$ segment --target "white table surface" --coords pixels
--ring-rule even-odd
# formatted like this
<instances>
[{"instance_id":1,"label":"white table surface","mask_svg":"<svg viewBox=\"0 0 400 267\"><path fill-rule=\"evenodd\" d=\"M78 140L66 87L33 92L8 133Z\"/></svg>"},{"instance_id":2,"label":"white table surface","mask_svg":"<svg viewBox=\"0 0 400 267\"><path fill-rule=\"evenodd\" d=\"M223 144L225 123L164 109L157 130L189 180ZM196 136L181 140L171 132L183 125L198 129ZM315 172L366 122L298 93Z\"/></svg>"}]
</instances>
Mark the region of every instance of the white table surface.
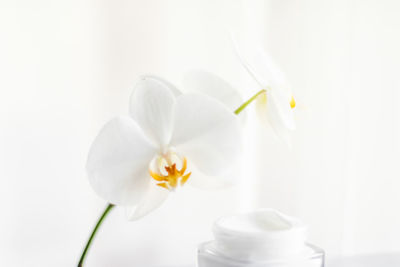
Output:
<instances>
[{"instance_id":1,"label":"white table surface","mask_svg":"<svg viewBox=\"0 0 400 267\"><path fill-rule=\"evenodd\" d=\"M400 252L395 253L377 254L366 255L362 255L349 257L345 257L333 259L326 259L326 267L400 267Z\"/></svg>"},{"instance_id":2,"label":"white table surface","mask_svg":"<svg viewBox=\"0 0 400 267\"><path fill-rule=\"evenodd\" d=\"M324 267L400 267L400 252L396 253L377 254L369 255L362 255L356 256L327 259ZM155 267L197 267L193 264L191 265L167 266L152 266Z\"/></svg>"}]
</instances>

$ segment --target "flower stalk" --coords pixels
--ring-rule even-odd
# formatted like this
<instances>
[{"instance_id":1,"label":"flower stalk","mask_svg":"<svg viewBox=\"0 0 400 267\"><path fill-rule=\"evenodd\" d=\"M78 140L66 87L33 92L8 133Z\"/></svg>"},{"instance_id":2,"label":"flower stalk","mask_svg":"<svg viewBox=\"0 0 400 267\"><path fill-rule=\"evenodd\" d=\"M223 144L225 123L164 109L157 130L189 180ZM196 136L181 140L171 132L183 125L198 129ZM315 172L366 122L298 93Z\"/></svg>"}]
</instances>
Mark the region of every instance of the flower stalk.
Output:
<instances>
[{"instance_id":1,"label":"flower stalk","mask_svg":"<svg viewBox=\"0 0 400 267\"><path fill-rule=\"evenodd\" d=\"M106 208L100 217L89 238L85 247L83 251L80 259L78 265L78 267L82 267L85 259L85 257L90 246L100 226L104 220L105 218L114 206L113 204L108 204Z\"/></svg>"},{"instance_id":2,"label":"flower stalk","mask_svg":"<svg viewBox=\"0 0 400 267\"><path fill-rule=\"evenodd\" d=\"M259 91L249 99L236 109L234 112L237 116L239 114L251 103L260 95L266 92L266 91L267 90L263 89Z\"/></svg>"}]
</instances>

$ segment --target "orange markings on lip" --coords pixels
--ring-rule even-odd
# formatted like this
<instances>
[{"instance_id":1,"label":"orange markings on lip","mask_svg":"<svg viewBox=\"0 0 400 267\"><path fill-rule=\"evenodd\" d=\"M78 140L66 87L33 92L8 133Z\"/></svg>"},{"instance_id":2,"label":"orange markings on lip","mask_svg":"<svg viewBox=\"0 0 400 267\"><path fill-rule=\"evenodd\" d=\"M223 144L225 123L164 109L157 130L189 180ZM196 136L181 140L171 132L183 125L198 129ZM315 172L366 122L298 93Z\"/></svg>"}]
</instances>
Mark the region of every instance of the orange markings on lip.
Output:
<instances>
[{"instance_id":1,"label":"orange markings on lip","mask_svg":"<svg viewBox=\"0 0 400 267\"><path fill-rule=\"evenodd\" d=\"M166 166L165 169L167 171L168 175L164 176L151 171L151 169L149 172L152 178L161 183L157 183L157 185L166 189L170 190L175 189L178 185L179 184L182 186L186 183L189 178L191 174L191 172L190 172L186 174L185 173L187 166L187 161L185 157L183 160L183 165L181 169L182 170L177 170L176 165L175 163L169 166Z\"/></svg>"}]
</instances>

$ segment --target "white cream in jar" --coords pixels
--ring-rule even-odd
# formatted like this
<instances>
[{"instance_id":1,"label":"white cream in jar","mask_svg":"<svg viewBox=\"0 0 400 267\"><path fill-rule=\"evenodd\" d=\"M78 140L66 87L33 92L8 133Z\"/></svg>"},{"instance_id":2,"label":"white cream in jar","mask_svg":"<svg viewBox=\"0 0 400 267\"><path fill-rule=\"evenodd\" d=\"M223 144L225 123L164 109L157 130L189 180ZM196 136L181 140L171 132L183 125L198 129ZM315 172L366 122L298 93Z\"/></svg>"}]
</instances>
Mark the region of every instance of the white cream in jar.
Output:
<instances>
[{"instance_id":1,"label":"white cream in jar","mask_svg":"<svg viewBox=\"0 0 400 267\"><path fill-rule=\"evenodd\" d=\"M307 235L307 227L300 220L283 214L273 209L264 209L253 212L224 217L216 221L213 228L214 240L203 244L199 246L198 267L225 267L229 266L246 267L295 267L323 267L324 255L323 251L313 246L306 243Z\"/></svg>"}]
</instances>

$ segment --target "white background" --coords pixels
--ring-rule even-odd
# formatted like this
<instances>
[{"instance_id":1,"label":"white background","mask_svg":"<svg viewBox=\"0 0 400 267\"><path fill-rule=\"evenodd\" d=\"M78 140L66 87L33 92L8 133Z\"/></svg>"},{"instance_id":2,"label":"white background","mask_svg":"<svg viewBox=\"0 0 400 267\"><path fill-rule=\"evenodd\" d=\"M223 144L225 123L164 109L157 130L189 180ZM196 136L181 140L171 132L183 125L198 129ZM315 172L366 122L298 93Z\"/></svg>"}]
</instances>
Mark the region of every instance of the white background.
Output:
<instances>
[{"instance_id":1,"label":"white background","mask_svg":"<svg viewBox=\"0 0 400 267\"><path fill-rule=\"evenodd\" d=\"M325 249L330 256L400 251L400 216L398 205L400 201L400 110L399 106L400 38L400 5L398 1L356 0L196 1L191 0L103 1L30 1L0 0L0 202L0 266L73 266L96 219L105 204L90 188L84 170L87 151L97 132L106 121L117 115L127 113L129 94L138 76L147 73L160 75L179 85L184 71L194 68L202 68L214 72L228 80L248 98L255 90L238 63L229 42L227 27L244 27L248 33L260 39L291 82L298 104L296 111L297 129L293 134L293 147L289 149L272 135L270 130L260 126L250 110L246 134L246 148L242 165L242 181L236 188L215 192L208 192L187 188L176 194L161 208L141 221L126 222L123 210L115 209L104 225L89 254L88 266L151 266L191 263L195 260L196 245L211 238L210 229L213 220L221 215L257 207L273 207L301 218L310 225L310 240Z\"/></svg>"}]
</instances>

